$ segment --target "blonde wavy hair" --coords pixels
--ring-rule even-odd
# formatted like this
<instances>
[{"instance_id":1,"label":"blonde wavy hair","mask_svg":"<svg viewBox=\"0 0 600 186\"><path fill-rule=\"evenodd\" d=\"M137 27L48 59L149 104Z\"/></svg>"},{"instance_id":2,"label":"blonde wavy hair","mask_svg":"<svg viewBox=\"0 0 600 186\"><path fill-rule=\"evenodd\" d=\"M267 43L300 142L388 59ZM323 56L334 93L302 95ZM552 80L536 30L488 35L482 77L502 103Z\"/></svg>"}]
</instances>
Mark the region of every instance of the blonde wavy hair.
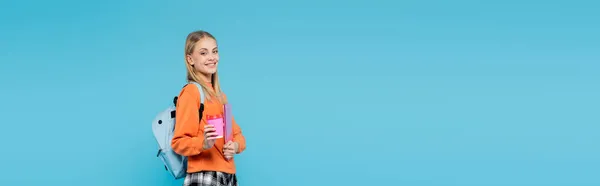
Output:
<instances>
[{"instance_id":1,"label":"blonde wavy hair","mask_svg":"<svg viewBox=\"0 0 600 186\"><path fill-rule=\"evenodd\" d=\"M191 55L195 48L196 43L202 39L207 38L213 38L216 42L216 38L208 32L200 30L201 31L195 31L188 34L185 44L184 53L184 60L187 70L187 80L188 82L192 81L197 83L201 85L203 91L209 96L205 96L210 100L213 98L217 98L219 102L223 104L227 103L220 85L218 75L218 69L213 75L212 73L211 79L212 87L200 78L198 73L193 66L188 63L187 59L187 55Z\"/></svg>"}]
</instances>

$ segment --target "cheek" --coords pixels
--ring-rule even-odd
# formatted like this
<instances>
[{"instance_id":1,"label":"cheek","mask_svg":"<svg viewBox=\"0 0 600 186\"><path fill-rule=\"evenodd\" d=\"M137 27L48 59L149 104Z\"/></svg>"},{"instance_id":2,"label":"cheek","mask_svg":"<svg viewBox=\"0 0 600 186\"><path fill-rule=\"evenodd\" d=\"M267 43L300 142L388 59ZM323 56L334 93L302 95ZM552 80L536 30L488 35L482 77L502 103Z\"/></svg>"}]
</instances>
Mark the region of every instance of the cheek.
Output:
<instances>
[{"instance_id":1,"label":"cheek","mask_svg":"<svg viewBox=\"0 0 600 186\"><path fill-rule=\"evenodd\" d=\"M204 61L204 57L203 57L199 55L198 56L194 56L193 58L194 62L201 63Z\"/></svg>"}]
</instances>

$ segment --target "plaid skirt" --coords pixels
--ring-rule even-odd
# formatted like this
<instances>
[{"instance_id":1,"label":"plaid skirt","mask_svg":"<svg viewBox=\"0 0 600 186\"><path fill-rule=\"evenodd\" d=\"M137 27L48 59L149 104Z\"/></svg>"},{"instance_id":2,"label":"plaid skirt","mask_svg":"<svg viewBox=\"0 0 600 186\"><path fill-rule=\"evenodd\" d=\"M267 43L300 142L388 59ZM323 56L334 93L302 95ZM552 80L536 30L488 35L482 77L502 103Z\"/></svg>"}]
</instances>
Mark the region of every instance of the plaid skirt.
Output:
<instances>
[{"instance_id":1,"label":"plaid skirt","mask_svg":"<svg viewBox=\"0 0 600 186\"><path fill-rule=\"evenodd\" d=\"M237 179L235 174L230 174L222 172L208 171L203 171L199 172L193 173L188 173L185 178L183 186L238 186Z\"/></svg>"}]
</instances>

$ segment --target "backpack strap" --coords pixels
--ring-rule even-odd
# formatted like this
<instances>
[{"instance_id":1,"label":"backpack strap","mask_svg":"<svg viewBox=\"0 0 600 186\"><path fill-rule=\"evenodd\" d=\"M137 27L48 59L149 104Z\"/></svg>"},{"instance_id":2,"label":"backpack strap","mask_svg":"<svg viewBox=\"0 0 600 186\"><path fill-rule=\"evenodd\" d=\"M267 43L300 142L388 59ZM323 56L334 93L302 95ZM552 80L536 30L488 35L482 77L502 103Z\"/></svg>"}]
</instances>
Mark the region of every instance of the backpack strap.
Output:
<instances>
[{"instance_id":1,"label":"backpack strap","mask_svg":"<svg viewBox=\"0 0 600 186\"><path fill-rule=\"evenodd\" d=\"M187 83L190 84L194 84L197 88L199 92L200 96L200 101L199 116L199 120L203 119L202 118L203 113L204 109L204 102L205 96L201 85L195 82L191 82L193 83ZM177 105L178 96L175 96L173 100L173 104L176 105ZM174 109L171 113L171 118L175 118L175 111Z\"/></svg>"},{"instance_id":2,"label":"backpack strap","mask_svg":"<svg viewBox=\"0 0 600 186\"><path fill-rule=\"evenodd\" d=\"M197 88L199 92L200 96L200 101L201 105L203 105L205 97L204 98L204 93L202 88L201 85L196 82L192 82Z\"/></svg>"},{"instance_id":3,"label":"backpack strap","mask_svg":"<svg viewBox=\"0 0 600 186\"><path fill-rule=\"evenodd\" d=\"M197 88L199 92L200 96L200 100L199 117L199 121L201 121L202 120L204 108L204 104L205 96L201 85L196 82L192 82Z\"/></svg>"}]
</instances>

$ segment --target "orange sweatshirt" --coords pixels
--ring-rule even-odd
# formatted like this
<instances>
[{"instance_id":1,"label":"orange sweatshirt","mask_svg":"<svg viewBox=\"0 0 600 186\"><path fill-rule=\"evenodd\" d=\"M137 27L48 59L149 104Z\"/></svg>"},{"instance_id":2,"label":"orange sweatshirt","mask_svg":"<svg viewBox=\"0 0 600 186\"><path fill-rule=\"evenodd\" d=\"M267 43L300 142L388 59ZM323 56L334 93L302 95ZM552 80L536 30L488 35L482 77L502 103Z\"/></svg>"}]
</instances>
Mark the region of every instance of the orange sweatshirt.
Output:
<instances>
[{"instance_id":1,"label":"orange sweatshirt","mask_svg":"<svg viewBox=\"0 0 600 186\"><path fill-rule=\"evenodd\" d=\"M234 158L227 160L223 153L223 149L225 142L224 138L216 139L214 146L206 150L202 150L204 139L204 127L207 123L206 118L207 115L214 115L223 114L223 105L216 98L209 100L205 99L204 104L204 108L202 120L198 121L199 117L200 97L199 91L194 84L188 84L183 89L180 94L177 102L174 134L171 145L175 152L184 156L188 157L188 167L187 172L192 173L202 171L216 171L235 174L236 170L234 160ZM233 118L232 123L233 141L238 143L238 153L241 153L246 147L245 139L240 128ZM205 93L205 97L209 96Z\"/></svg>"}]
</instances>

